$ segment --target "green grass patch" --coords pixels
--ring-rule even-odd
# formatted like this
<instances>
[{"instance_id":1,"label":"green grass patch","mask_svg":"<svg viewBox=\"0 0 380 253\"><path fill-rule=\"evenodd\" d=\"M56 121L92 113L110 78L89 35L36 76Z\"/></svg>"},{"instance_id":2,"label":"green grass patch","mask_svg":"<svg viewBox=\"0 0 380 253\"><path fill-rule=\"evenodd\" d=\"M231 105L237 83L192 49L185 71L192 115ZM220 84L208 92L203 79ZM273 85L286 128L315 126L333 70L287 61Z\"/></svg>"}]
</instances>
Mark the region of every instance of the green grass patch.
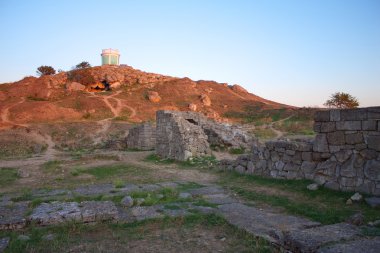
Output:
<instances>
[{"instance_id":1,"label":"green grass patch","mask_svg":"<svg viewBox=\"0 0 380 253\"><path fill-rule=\"evenodd\" d=\"M325 224L329 224L341 222L346 220L355 213L360 212L364 214L366 222L380 219L380 215L379 208L371 208L363 202L352 205L346 205L346 200L352 196L353 192L343 192L335 191L325 188L321 188L315 191L310 191L305 187L312 182L308 180L288 180L267 178L249 175L243 175L236 173L223 173L220 183L225 186L229 187L239 195L246 199L268 204L282 208L291 214L300 215ZM264 186L267 190L265 188L255 191L255 187ZM287 193L287 195L277 195L275 189L278 192Z\"/></svg>"},{"instance_id":2,"label":"green grass patch","mask_svg":"<svg viewBox=\"0 0 380 253\"><path fill-rule=\"evenodd\" d=\"M0 186L3 187L13 183L14 182L19 178L18 174L17 169L13 168L0 168Z\"/></svg>"},{"instance_id":3,"label":"green grass patch","mask_svg":"<svg viewBox=\"0 0 380 253\"><path fill-rule=\"evenodd\" d=\"M218 206L217 204L214 204L207 201L203 199L201 199L197 200L197 201L193 203L193 205L198 206L210 207L214 208Z\"/></svg>"},{"instance_id":4,"label":"green grass patch","mask_svg":"<svg viewBox=\"0 0 380 253\"><path fill-rule=\"evenodd\" d=\"M88 168L82 168L78 167L73 170L74 175L84 174L82 173L93 175L97 180L111 178L111 177L129 175L140 175L143 173L141 168L139 168L132 166L124 164L115 164L117 165L101 166L94 167ZM144 172L148 173L147 171ZM122 179L117 179L120 180Z\"/></svg>"},{"instance_id":5,"label":"green grass patch","mask_svg":"<svg viewBox=\"0 0 380 253\"><path fill-rule=\"evenodd\" d=\"M46 172L57 172L61 167L62 161L56 160L50 160L52 161L48 161L43 164L42 165L42 169Z\"/></svg>"},{"instance_id":6,"label":"green grass patch","mask_svg":"<svg viewBox=\"0 0 380 253\"><path fill-rule=\"evenodd\" d=\"M243 147L239 147L241 148L233 148L229 149L229 153L232 154L244 154L245 152L245 148Z\"/></svg>"},{"instance_id":7,"label":"green grass patch","mask_svg":"<svg viewBox=\"0 0 380 253\"><path fill-rule=\"evenodd\" d=\"M276 137L276 133L270 128L260 127L255 128L257 129L252 130L252 132L255 136L256 137L262 140L268 140L272 139Z\"/></svg>"}]
</instances>

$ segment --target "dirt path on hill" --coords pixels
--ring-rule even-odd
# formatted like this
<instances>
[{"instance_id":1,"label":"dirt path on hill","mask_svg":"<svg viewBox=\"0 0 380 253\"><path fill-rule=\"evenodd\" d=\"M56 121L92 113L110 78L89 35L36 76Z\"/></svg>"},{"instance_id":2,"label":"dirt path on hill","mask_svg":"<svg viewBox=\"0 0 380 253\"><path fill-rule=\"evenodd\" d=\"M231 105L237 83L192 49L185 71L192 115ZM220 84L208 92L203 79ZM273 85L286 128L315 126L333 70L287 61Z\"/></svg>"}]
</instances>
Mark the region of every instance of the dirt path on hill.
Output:
<instances>
[{"instance_id":1,"label":"dirt path on hill","mask_svg":"<svg viewBox=\"0 0 380 253\"><path fill-rule=\"evenodd\" d=\"M9 124L13 126L15 126L28 127L30 125L26 124L19 124L14 122L10 120L10 114L9 110L14 107L25 102L25 97L21 97L21 100L18 102L10 105L4 108L1 112L1 119L3 123Z\"/></svg>"},{"instance_id":2,"label":"dirt path on hill","mask_svg":"<svg viewBox=\"0 0 380 253\"><path fill-rule=\"evenodd\" d=\"M273 126L275 123L279 123L289 119L293 117L295 115L290 115L289 117L282 119L272 122L271 123L267 125L276 135L275 139L278 139L284 136L285 134L285 132L283 132L274 128Z\"/></svg>"}]
</instances>

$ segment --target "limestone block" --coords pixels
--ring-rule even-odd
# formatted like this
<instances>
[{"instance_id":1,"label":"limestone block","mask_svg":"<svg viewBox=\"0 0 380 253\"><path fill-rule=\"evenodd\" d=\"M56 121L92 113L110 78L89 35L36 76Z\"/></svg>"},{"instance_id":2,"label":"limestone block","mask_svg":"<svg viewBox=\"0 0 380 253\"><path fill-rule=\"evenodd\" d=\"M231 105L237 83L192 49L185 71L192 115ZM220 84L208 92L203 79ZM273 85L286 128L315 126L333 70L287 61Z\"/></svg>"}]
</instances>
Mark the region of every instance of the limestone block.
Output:
<instances>
[{"instance_id":1,"label":"limestone block","mask_svg":"<svg viewBox=\"0 0 380 253\"><path fill-rule=\"evenodd\" d=\"M336 128L337 130L350 131L361 130L361 121L339 121L341 122L336 122Z\"/></svg>"},{"instance_id":2,"label":"limestone block","mask_svg":"<svg viewBox=\"0 0 380 253\"><path fill-rule=\"evenodd\" d=\"M340 175L343 177L347 177L352 178L356 176L356 171L354 167L354 165L355 155L352 155L350 159L343 163L340 169Z\"/></svg>"},{"instance_id":3,"label":"limestone block","mask_svg":"<svg viewBox=\"0 0 380 253\"><path fill-rule=\"evenodd\" d=\"M330 110L330 121L340 121L340 110L338 109L332 109L334 110Z\"/></svg>"},{"instance_id":4,"label":"limestone block","mask_svg":"<svg viewBox=\"0 0 380 253\"><path fill-rule=\"evenodd\" d=\"M314 116L314 121L317 122L326 122L330 121L330 111L317 111Z\"/></svg>"},{"instance_id":5,"label":"limestone block","mask_svg":"<svg viewBox=\"0 0 380 253\"><path fill-rule=\"evenodd\" d=\"M367 108L368 112L368 119L373 119L380 120L380 107L369 107L371 108Z\"/></svg>"},{"instance_id":6,"label":"limestone block","mask_svg":"<svg viewBox=\"0 0 380 253\"><path fill-rule=\"evenodd\" d=\"M330 145L344 145L345 143L345 139L344 132L340 131L336 131L336 132L327 133L327 140Z\"/></svg>"},{"instance_id":7,"label":"limestone block","mask_svg":"<svg viewBox=\"0 0 380 253\"><path fill-rule=\"evenodd\" d=\"M314 141L313 146L313 151L318 152L329 152L328 144L326 134L317 134Z\"/></svg>"},{"instance_id":8,"label":"limestone block","mask_svg":"<svg viewBox=\"0 0 380 253\"><path fill-rule=\"evenodd\" d=\"M368 148L370 149L377 150L375 151L380 151L380 136L372 135L370 136L368 136L366 142L367 140Z\"/></svg>"},{"instance_id":9,"label":"limestone block","mask_svg":"<svg viewBox=\"0 0 380 253\"><path fill-rule=\"evenodd\" d=\"M343 121L356 121L367 120L368 118L367 113L367 109L365 108L361 108L357 109L349 109L341 110L340 115L340 120Z\"/></svg>"},{"instance_id":10,"label":"limestone block","mask_svg":"<svg viewBox=\"0 0 380 253\"><path fill-rule=\"evenodd\" d=\"M313 128L314 132L319 133L321 132L321 122L314 122Z\"/></svg>"},{"instance_id":11,"label":"limestone block","mask_svg":"<svg viewBox=\"0 0 380 253\"><path fill-rule=\"evenodd\" d=\"M358 144L364 142L362 133L361 132L357 132L359 133L347 134L346 133L345 138L346 144Z\"/></svg>"},{"instance_id":12,"label":"limestone block","mask_svg":"<svg viewBox=\"0 0 380 253\"><path fill-rule=\"evenodd\" d=\"M368 180L380 181L380 161L374 160L370 160L366 162L364 166L364 174Z\"/></svg>"},{"instance_id":13,"label":"limestone block","mask_svg":"<svg viewBox=\"0 0 380 253\"><path fill-rule=\"evenodd\" d=\"M336 126L335 122L322 122L321 124L321 128L320 132L324 133L328 132L332 132L336 130Z\"/></svg>"},{"instance_id":14,"label":"limestone block","mask_svg":"<svg viewBox=\"0 0 380 253\"><path fill-rule=\"evenodd\" d=\"M346 190L347 191L351 190L348 188L350 188L354 189L355 185L355 178L353 178L341 177L339 181L340 184L342 189Z\"/></svg>"},{"instance_id":15,"label":"limestone block","mask_svg":"<svg viewBox=\"0 0 380 253\"><path fill-rule=\"evenodd\" d=\"M312 161L312 152L302 152L301 159L304 161Z\"/></svg>"},{"instance_id":16,"label":"limestone block","mask_svg":"<svg viewBox=\"0 0 380 253\"><path fill-rule=\"evenodd\" d=\"M377 129L377 122L379 121L373 120L368 120L366 121L362 121L362 130L365 131L376 131Z\"/></svg>"}]
</instances>

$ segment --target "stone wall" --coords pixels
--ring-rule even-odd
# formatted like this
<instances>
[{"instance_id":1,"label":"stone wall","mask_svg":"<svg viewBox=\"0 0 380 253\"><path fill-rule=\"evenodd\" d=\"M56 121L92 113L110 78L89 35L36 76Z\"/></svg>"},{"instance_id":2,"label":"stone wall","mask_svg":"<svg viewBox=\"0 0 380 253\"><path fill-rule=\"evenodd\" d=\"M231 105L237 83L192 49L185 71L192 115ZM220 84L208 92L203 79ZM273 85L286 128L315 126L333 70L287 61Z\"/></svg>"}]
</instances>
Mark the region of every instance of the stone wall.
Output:
<instances>
[{"instance_id":1,"label":"stone wall","mask_svg":"<svg viewBox=\"0 0 380 253\"><path fill-rule=\"evenodd\" d=\"M222 124L209 119L200 113L192 112L166 111L157 111L157 139L156 152L159 156L179 160L186 160L191 157L210 155L211 154L210 145L226 148L238 148L242 147L247 148L251 146L251 139L243 130L236 126L232 126L227 124Z\"/></svg>"},{"instance_id":2,"label":"stone wall","mask_svg":"<svg viewBox=\"0 0 380 253\"><path fill-rule=\"evenodd\" d=\"M243 173L261 175L275 178L294 179L311 179L324 186L332 189L346 191L357 191L376 195L380 195L380 107L372 107L359 109L341 110L330 110L316 112L314 128L316 135L315 139L309 141L305 140L293 141L270 141L263 144L255 144L250 154L240 156L236 161L225 160L221 162L222 167L228 170L233 170Z\"/></svg>"},{"instance_id":3,"label":"stone wall","mask_svg":"<svg viewBox=\"0 0 380 253\"><path fill-rule=\"evenodd\" d=\"M156 142L156 128L150 123L144 123L129 130L129 133L126 139L128 149L148 150L152 150L155 148Z\"/></svg>"},{"instance_id":4,"label":"stone wall","mask_svg":"<svg viewBox=\"0 0 380 253\"><path fill-rule=\"evenodd\" d=\"M185 112L163 111L158 111L156 114L157 125L156 130L157 135L156 146L156 154L162 157L183 161L195 156L203 156L211 154L209 143L207 142L207 138L200 125L207 119L202 115L197 113Z\"/></svg>"}]
</instances>

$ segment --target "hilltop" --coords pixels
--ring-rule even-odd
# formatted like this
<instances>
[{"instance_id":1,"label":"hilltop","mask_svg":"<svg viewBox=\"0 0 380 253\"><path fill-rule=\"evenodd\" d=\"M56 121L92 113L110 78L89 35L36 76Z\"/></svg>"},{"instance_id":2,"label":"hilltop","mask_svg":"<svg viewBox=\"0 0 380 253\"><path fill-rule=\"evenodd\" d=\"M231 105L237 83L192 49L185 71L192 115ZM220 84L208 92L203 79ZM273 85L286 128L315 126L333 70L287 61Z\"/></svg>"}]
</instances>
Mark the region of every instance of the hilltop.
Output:
<instances>
[{"instance_id":1,"label":"hilltop","mask_svg":"<svg viewBox=\"0 0 380 253\"><path fill-rule=\"evenodd\" d=\"M232 112L242 112L248 107L267 109L292 108L291 107L262 98L248 92L242 87L238 85L229 85L212 81L194 81L188 78L180 78L144 72L125 65L120 66L100 66L60 73L53 75L38 77L26 77L19 81L0 85L0 98L1 120L0 127L5 128L13 124L17 124L90 121L97 121L111 118L117 121L141 122L154 119L155 112L162 109L186 111L190 110L201 112L211 118L221 121L227 121L225 116ZM111 91L103 91L104 86L101 82L105 80L111 85Z\"/></svg>"}]
</instances>

